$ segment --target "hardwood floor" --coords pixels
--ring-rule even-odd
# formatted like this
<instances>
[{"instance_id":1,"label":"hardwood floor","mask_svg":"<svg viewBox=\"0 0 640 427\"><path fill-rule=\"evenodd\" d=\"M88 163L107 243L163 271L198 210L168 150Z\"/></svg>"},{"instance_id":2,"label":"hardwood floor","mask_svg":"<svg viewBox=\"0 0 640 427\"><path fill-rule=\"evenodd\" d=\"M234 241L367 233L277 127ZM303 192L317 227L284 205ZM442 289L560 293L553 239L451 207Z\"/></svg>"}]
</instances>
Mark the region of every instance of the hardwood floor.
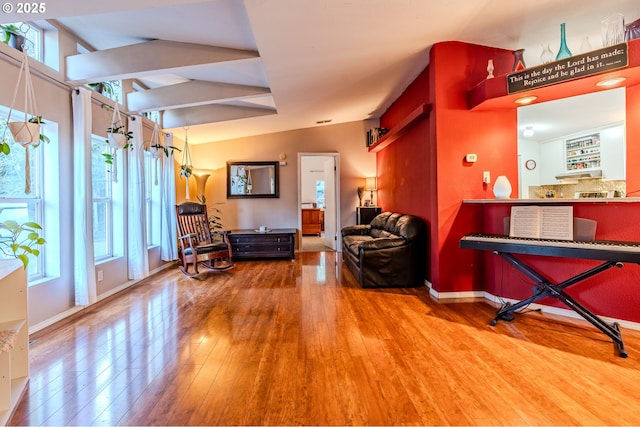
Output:
<instances>
[{"instance_id":1,"label":"hardwood floor","mask_svg":"<svg viewBox=\"0 0 640 427\"><path fill-rule=\"evenodd\" d=\"M553 319L535 312L520 316L513 322L489 326L495 308L483 302L442 304L430 299L427 288L362 290L346 268L341 268L339 253L297 253L295 261L243 261L226 273L203 272L198 279L186 279L173 267L92 308L74 320L34 334L31 349L31 379L26 392L9 423L16 425L514 425L640 425L640 332L622 330L629 358L618 358L609 339L584 322Z\"/></svg>"}]
</instances>

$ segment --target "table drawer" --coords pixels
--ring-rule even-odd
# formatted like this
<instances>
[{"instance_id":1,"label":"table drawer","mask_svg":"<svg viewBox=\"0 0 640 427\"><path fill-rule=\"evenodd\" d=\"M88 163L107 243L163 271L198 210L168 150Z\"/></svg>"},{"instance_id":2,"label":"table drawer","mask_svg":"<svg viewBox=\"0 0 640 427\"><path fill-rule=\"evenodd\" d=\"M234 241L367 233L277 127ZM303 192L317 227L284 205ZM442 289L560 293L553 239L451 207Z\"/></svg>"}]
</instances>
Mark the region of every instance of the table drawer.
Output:
<instances>
[{"instance_id":1,"label":"table drawer","mask_svg":"<svg viewBox=\"0 0 640 427\"><path fill-rule=\"evenodd\" d=\"M274 235L266 234L260 236L252 235L254 236L246 235L229 235L229 239L232 244L277 244L284 243L291 244L293 239L291 235Z\"/></svg>"},{"instance_id":2,"label":"table drawer","mask_svg":"<svg viewBox=\"0 0 640 427\"><path fill-rule=\"evenodd\" d=\"M295 257L294 244L294 229L285 233L260 233L249 231L240 231L232 232L228 235L232 248L233 257L238 259L245 258L289 258L293 259Z\"/></svg>"}]
</instances>

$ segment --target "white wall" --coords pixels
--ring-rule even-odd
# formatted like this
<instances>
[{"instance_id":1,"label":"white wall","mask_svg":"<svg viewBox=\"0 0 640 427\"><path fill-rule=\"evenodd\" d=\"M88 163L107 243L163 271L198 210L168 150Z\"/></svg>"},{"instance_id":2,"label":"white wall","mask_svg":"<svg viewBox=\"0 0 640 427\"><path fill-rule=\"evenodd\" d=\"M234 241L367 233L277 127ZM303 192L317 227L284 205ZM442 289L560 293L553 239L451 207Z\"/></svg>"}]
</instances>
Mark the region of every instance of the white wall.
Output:
<instances>
[{"instance_id":1,"label":"white wall","mask_svg":"<svg viewBox=\"0 0 640 427\"><path fill-rule=\"evenodd\" d=\"M197 145L189 144L194 168L214 170L207 183L206 194L208 205L215 206L223 212L223 227L230 229L251 229L266 224L273 228L298 228L297 153L340 153L340 187L341 199L339 209L341 226L356 224L355 208L358 204L357 187L363 185L364 176L375 176L375 154L368 152L364 142L366 131L374 125L365 121L323 126ZM287 165L280 167L280 197L273 199L226 199L226 161L279 161L281 152L285 154ZM178 179L178 202L184 201L185 187L184 179ZM192 178L190 186L190 194L195 194L195 182Z\"/></svg>"},{"instance_id":2,"label":"white wall","mask_svg":"<svg viewBox=\"0 0 640 427\"><path fill-rule=\"evenodd\" d=\"M316 181L320 180L324 180L324 157L315 157L310 156L302 158L301 171L301 203L316 203Z\"/></svg>"}]
</instances>

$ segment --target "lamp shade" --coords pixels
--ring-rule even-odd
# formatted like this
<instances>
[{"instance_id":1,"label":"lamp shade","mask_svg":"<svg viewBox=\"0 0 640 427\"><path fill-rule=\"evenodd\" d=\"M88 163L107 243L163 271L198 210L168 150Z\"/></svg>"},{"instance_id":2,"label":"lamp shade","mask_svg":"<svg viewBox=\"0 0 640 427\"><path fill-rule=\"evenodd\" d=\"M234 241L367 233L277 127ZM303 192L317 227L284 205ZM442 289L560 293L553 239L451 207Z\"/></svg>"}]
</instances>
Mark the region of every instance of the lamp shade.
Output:
<instances>
[{"instance_id":1,"label":"lamp shade","mask_svg":"<svg viewBox=\"0 0 640 427\"><path fill-rule=\"evenodd\" d=\"M367 177L365 182L365 186L366 190L376 190L377 188L377 184L376 177Z\"/></svg>"},{"instance_id":2,"label":"lamp shade","mask_svg":"<svg viewBox=\"0 0 640 427\"><path fill-rule=\"evenodd\" d=\"M201 173L194 173L195 179L196 179L197 189L197 195L200 196L204 195L207 181L210 176L210 174L209 173L205 173L199 172Z\"/></svg>"},{"instance_id":3,"label":"lamp shade","mask_svg":"<svg viewBox=\"0 0 640 427\"><path fill-rule=\"evenodd\" d=\"M493 189L494 194L497 199L509 199L512 191L512 188L510 183L506 176L498 176L495 182Z\"/></svg>"}]
</instances>

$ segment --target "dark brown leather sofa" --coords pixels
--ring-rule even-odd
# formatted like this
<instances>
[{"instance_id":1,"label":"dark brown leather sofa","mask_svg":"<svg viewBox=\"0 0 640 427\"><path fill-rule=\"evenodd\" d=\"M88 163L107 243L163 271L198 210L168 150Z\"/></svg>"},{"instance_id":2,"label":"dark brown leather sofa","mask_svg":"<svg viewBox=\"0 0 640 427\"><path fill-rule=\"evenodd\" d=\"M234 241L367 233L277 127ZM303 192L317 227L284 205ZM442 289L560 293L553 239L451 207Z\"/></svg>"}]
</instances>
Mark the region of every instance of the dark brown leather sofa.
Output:
<instances>
[{"instance_id":1,"label":"dark brown leather sofa","mask_svg":"<svg viewBox=\"0 0 640 427\"><path fill-rule=\"evenodd\" d=\"M357 225L344 227L341 231L342 237L342 251L343 260L363 288L380 287L412 287L424 284L426 265L426 249L427 239L426 226L423 220L418 217L399 213L385 212L376 216L369 225Z\"/></svg>"}]
</instances>

